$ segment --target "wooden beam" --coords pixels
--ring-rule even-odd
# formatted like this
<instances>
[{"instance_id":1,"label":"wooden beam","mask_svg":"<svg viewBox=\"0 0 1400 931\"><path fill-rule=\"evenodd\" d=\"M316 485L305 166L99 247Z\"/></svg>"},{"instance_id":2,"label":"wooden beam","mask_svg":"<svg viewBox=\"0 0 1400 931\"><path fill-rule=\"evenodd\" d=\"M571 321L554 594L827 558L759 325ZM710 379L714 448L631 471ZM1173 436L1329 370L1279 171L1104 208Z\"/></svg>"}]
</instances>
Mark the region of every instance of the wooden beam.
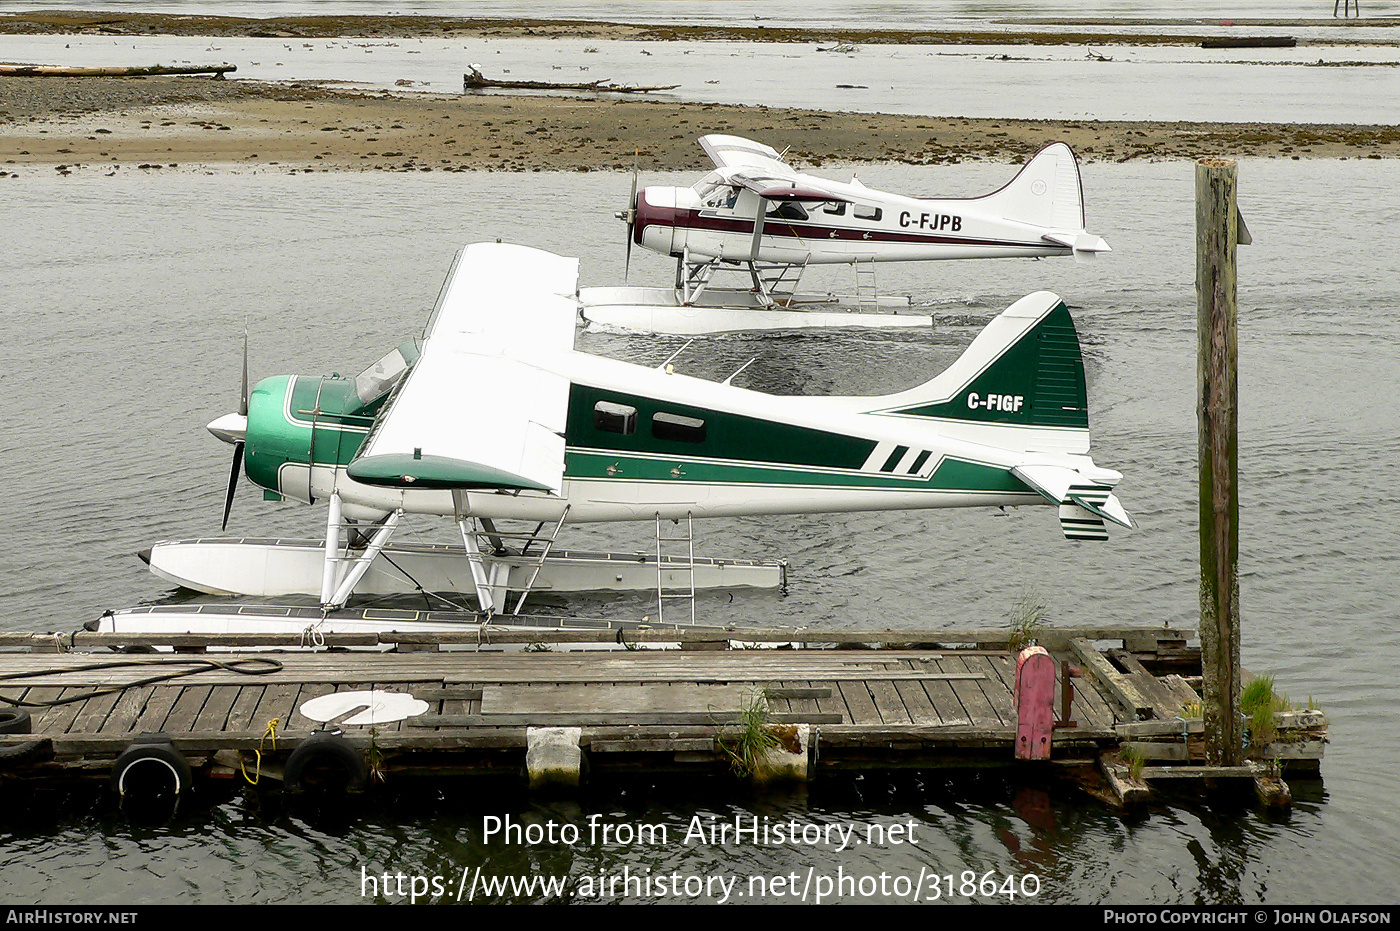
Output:
<instances>
[{"instance_id":1,"label":"wooden beam","mask_svg":"<svg viewBox=\"0 0 1400 931\"><path fill-rule=\"evenodd\" d=\"M501 627L479 630L470 617L423 612L424 618L405 610L403 618L385 617L377 619L387 627L397 621L456 619L463 621L461 631L431 632L398 632L387 629L376 634L324 634L326 646L369 646L418 643L486 647L535 643L604 643L647 644L728 639L731 643L936 644L1008 644L1011 632L1006 628L985 629L815 630L808 628L717 629L713 628L641 629L600 621L598 627L550 630L524 630ZM302 645L303 635L262 633L234 634L106 633L81 631L60 633L0 632L0 647L52 648L57 640L69 649L117 646L235 646L242 647ZM1134 646L1177 642L1195 637L1197 631L1183 628L1105 626L1065 629L1043 629L1036 634L1039 642L1052 652L1067 649L1069 640L1076 637L1097 641L1120 641ZM560 623L561 627L580 623L577 618L536 617L538 624Z\"/></svg>"},{"instance_id":2,"label":"wooden beam","mask_svg":"<svg viewBox=\"0 0 1400 931\"><path fill-rule=\"evenodd\" d=\"M1117 671L1101 653L1087 639L1077 638L1070 641L1070 649L1079 657L1085 668L1121 706L1132 717L1148 717L1152 712L1152 705L1127 678Z\"/></svg>"}]
</instances>

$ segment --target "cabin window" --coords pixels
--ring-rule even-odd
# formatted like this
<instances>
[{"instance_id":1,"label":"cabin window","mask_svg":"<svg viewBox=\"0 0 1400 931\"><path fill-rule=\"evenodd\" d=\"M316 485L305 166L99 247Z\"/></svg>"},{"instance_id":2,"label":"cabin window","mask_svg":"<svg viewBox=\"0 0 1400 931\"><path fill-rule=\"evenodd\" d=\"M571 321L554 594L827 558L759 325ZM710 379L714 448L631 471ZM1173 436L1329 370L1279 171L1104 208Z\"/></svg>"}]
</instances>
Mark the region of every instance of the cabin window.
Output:
<instances>
[{"instance_id":1,"label":"cabin window","mask_svg":"<svg viewBox=\"0 0 1400 931\"><path fill-rule=\"evenodd\" d=\"M652 416L652 436L658 439L695 443L703 442L706 437L706 422L702 419L664 412L658 412Z\"/></svg>"},{"instance_id":2,"label":"cabin window","mask_svg":"<svg viewBox=\"0 0 1400 931\"><path fill-rule=\"evenodd\" d=\"M626 435L636 434L637 409L631 406L604 401L599 401L594 408L594 428L600 431Z\"/></svg>"},{"instance_id":3,"label":"cabin window","mask_svg":"<svg viewBox=\"0 0 1400 931\"><path fill-rule=\"evenodd\" d=\"M843 202L828 202L823 208L825 213L837 216L843 216L846 211L846 204Z\"/></svg>"},{"instance_id":4,"label":"cabin window","mask_svg":"<svg viewBox=\"0 0 1400 931\"><path fill-rule=\"evenodd\" d=\"M853 215L858 219L877 221L881 219L882 215L882 208L864 205L855 205L853 209Z\"/></svg>"},{"instance_id":5,"label":"cabin window","mask_svg":"<svg viewBox=\"0 0 1400 931\"><path fill-rule=\"evenodd\" d=\"M768 211L767 217L801 221L809 218L805 209L798 203L788 201L779 203Z\"/></svg>"}]
</instances>

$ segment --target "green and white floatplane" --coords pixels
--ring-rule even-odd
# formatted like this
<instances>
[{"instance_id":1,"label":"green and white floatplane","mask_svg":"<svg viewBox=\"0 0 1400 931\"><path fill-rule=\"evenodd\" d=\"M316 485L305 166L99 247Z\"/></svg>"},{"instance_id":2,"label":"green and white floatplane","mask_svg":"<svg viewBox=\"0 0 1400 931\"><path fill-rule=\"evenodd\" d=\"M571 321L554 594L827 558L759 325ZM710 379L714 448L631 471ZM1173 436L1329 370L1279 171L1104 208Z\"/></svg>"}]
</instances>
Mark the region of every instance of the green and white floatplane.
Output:
<instances>
[{"instance_id":1,"label":"green and white floatplane","mask_svg":"<svg viewBox=\"0 0 1400 931\"><path fill-rule=\"evenodd\" d=\"M461 591L474 595L484 617L518 614L529 592L651 588L661 599L688 594L691 620L698 588L782 585L782 564L698 559L690 523L707 517L955 507L1055 506L1066 538L1107 539L1107 525L1133 526L1112 490L1123 476L1092 462L1084 372L1076 330L1063 301L1047 291L1030 294L997 316L948 370L918 387L879 397L784 397L682 375L669 363L655 369L575 351L579 261L516 245L483 242L459 252L420 340L401 345L356 378L276 376L246 387L240 410L210 423L209 430L236 448L224 523L241 468L268 498L328 503L325 540L200 540L156 545L148 556L153 573L205 592L263 596L302 593L319 596L323 616L339 611L356 594L426 590ZM645 520L657 524L656 554L578 554L555 551L555 539L568 523ZM462 545L429 547L389 542L404 514L440 515L456 520ZM481 385L514 386L482 398Z\"/></svg>"}]
</instances>

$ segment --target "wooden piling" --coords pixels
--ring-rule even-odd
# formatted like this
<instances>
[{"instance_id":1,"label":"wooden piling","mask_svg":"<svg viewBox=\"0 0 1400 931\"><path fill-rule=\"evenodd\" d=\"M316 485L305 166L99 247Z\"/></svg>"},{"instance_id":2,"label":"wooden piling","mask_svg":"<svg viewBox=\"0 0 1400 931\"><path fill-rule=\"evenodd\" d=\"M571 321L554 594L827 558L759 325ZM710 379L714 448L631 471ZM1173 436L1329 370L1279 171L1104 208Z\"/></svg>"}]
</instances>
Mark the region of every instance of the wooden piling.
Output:
<instances>
[{"instance_id":1,"label":"wooden piling","mask_svg":"<svg viewBox=\"0 0 1400 931\"><path fill-rule=\"evenodd\" d=\"M1240 632L1238 568L1236 246L1241 236L1236 200L1237 170L1234 160L1203 157L1196 164L1198 340L1198 440L1199 444L1200 638L1202 651L1203 701L1207 762L1219 766L1238 766L1242 761L1242 723L1240 711Z\"/></svg>"}]
</instances>

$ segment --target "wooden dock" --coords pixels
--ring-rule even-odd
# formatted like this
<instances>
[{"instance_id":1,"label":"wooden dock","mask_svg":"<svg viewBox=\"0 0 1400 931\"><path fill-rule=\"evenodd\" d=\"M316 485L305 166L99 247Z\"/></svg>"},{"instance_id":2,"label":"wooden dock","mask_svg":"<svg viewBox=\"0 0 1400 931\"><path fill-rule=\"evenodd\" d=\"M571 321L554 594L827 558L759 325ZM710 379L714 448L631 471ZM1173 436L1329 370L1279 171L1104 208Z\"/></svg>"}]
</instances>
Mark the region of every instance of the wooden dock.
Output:
<instances>
[{"instance_id":1,"label":"wooden dock","mask_svg":"<svg viewBox=\"0 0 1400 931\"><path fill-rule=\"evenodd\" d=\"M744 740L766 732L762 748L785 778L814 778L825 772L995 766L1090 773L1102 793L1119 802L1142 797L1151 780L1239 776L1267 780L1289 767L1316 774L1327 732L1321 712L1280 712L1274 738L1253 748L1251 765L1226 772L1202 767L1198 653L1188 630L1153 629L1056 629L1038 636L1056 662L1055 723L1049 762L1017 760L1017 654L1008 649L1007 631L633 631L493 632L487 644L476 634L378 634L382 652L340 651L335 637L315 652L286 650L289 638L243 636L158 638L181 653L115 653L113 647L149 646L150 637L104 634L0 635L0 723L17 724L16 708L29 712L27 732L0 734L0 785L121 776L133 760L162 759L200 779L235 778L298 789L313 746L332 739L301 712L307 700L341 692L406 692L428 706L414 717L366 726L336 723L335 747L313 759L322 768L343 758L349 787L419 775L501 774L551 782L529 758L539 743L562 738L575 759L573 778L606 779L609 772L754 772L735 762ZM1065 671L1071 670L1072 696L1064 706ZM242 652L211 652L232 642ZM1132 758L1143 771L1131 779Z\"/></svg>"}]
</instances>

